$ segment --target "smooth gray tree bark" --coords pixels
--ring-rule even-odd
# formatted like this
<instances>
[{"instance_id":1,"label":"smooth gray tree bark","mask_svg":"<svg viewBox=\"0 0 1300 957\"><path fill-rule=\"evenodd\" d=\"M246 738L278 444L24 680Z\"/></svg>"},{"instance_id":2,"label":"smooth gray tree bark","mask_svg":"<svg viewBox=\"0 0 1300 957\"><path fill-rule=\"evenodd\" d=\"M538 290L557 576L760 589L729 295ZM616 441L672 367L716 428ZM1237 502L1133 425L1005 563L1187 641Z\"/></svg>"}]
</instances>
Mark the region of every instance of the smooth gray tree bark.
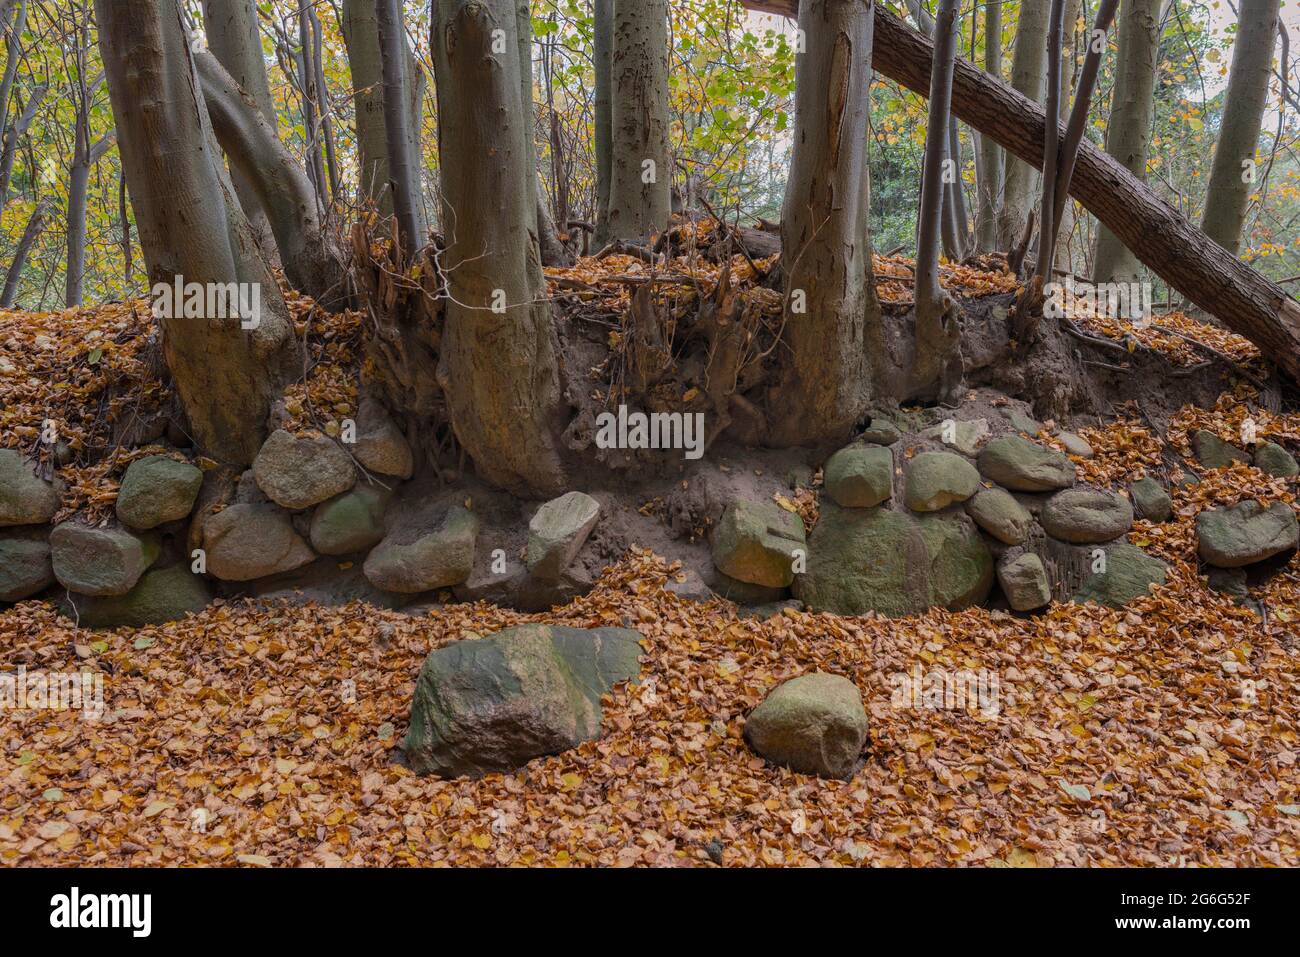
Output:
<instances>
[{"instance_id":1,"label":"smooth gray tree bark","mask_svg":"<svg viewBox=\"0 0 1300 957\"><path fill-rule=\"evenodd\" d=\"M1042 103L1046 74L1046 45L1050 0L1026 0L1021 5L1015 40L1011 76L1011 87L1030 100ZM999 244L1004 250L1016 242L1034 205L1037 175L1033 167L1009 155L1006 159L1002 210L1000 219Z\"/></svg>"},{"instance_id":2,"label":"smooth gray tree bark","mask_svg":"<svg viewBox=\"0 0 1300 957\"><path fill-rule=\"evenodd\" d=\"M997 219L1001 207L1006 158L1003 151L991 137L980 135L978 143L980 166L977 182L977 204L976 221L977 247L980 252L992 252L998 245ZM984 69L993 76L1000 79L1002 70L1002 0L984 0Z\"/></svg>"},{"instance_id":3,"label":"smooth gray tree bark","mask_svg":"<svg viewBox=\"0 0 1300 957\"><path fill-rule=\"evenodd\" d=\"M213 458L235 466L249 464L264 441L270 405L297 364L296 340L279 288L257 250L220 156L216 154L195 68L189 38L177 0L95 0L99 42L117 126L119 148L151 283L160 283L257 283L262 307L255 328L242 328L240 318L160 316L163 353L197 443Z\"/></svg>"},{"instance_id":4,"label":"smooth gray tree bark","mask_svg":"<svg viewBox=\"0 0 1300 957\"><path fill-rule=\"evenodd\" d=\"M668 0L615 0L612 63L612 164L608 224L610 239L642 243L667 227L671 213L672 157L669 133L668 50L667 20L669 9Z\"/></svg>"},{"instance_id":5,"label":"smooth gray tree bark","mask_svg":"<svg viewBox=\"0 0 1300 957\"><path fill-rule=\"evenodd\" d=\"M408 46L403 25L401 0L375 0L378 35L383 77L383 110L389 173L395 214L402 239L408 255L425 245L428 239L420 186L421 174L411 112L412 88Z\"/></svg>"},{"instance_id":6,"label":"smooth gray tree bark","mask_svg":"<svg viewBox=\"0 0 1300 957\"><path fill-rule=\"evenodd\" d=\"M1212 169L1207 190L1202 228L1210 238L1234 255L1239 254L1249 198L1255 187L1255 163L1263 117L1267 102L1274 46L1278 35L1279 0L1241 0L1239 22Z\"/></svg>"},{"instance_id":7,"label":"smooth gray tree bark","mask_svg":"<svg viewBox=\"0 0 1300 957\"><path fill-rule=\"evenodd\" d=\"M438 93L440 170L446 245L438 260L446 285L445 323L438 376L446 396L454 431L484 479L519 493L552 494L564 488L565 474L558 443L564 413L555 334L542 271L536 231L535 169L531 169L530 123L524 117L516 0L436 0L434 7L434 61Z\"/></svg>"},{"instance_id":8,"label":"smooth gray tree bark","mask_svg":"<svg viewBox=\"0 0 1300 957\"><path fill-rule=\"evenodd\" d=\"M1122 0L1119 17L1116 75L1105 141L1106 151L1139 179L1145 181L1154 117L1154 92L1164 0ZM1098 230L1094 259L1093 278L1098 282L1131 282L1140 276L1141 266L1136 257L1112 232L1102 226Z\"/></svg>"},{"instance_id":9,"label":"smooth gray tree bark","mask_svg":"<svg viewBox=\"0 0 1300 957\"><path fill-rule=\"evenodd\" d=\"M788 350L770 408L772 444L779 446L816 445L846 439L870 402L873 354L879 347L880 308L874 292L869 217L868 127L873 35L873 0L800 0L799 24L805 35L805 50L797 56L793 153L782 213L783 268L785 272L784 343Z\"/></svg>"},{"instance_id":10,"label":"smooth gray tree bark","mask_svg":"<svg viewBox=\"0 0 1300 957\"><path fill-rule=\"evenodd\" d=\"M50 205L48 197L43 197L38 200L29 217L21 237L15 249L5 280L3 291L0 295L0 308L8 309L14 306L21 276L32 248L48 220Z\"/></svg>"},{"instance_id":11,"label":"smooth gray tree bark","mask_svg":"<svg viewBox=\"0 0 1300 957\"><path fill-rule=\"evenodd\" d=\"M614 27L613 16L615 0L594 0L593 49L594 73L594 145L597 173L595 225L593 243L598 250L609 243L608 219L613 158L612 121L612 62Z\"/></svg>"}]
</instances>

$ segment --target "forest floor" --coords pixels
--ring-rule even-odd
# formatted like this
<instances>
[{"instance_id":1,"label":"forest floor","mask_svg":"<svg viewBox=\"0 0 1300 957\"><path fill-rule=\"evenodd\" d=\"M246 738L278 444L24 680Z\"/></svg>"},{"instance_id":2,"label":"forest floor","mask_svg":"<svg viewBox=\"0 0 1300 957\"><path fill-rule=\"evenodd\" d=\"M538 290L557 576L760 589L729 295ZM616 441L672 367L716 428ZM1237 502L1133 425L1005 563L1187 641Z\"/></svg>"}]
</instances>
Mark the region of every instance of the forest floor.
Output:
<instances>
[{"instance_id":1,"label":"forest floor","mask_svg":"<svg viewBox=\"0 0 1300 957\"><path fill-rule=\"evenodd\" d=\"M745 618L729 602L693 603L662 590L677 569L639 549L608 570L590 594L548 614L526 615L483 604L442 606L411 615L356 603L340 607L223 600L182 623L110 633L77 629L48 605L33 600L0 612L0 670L54 673L90 669L103 674L106 713L96 720L74 711L5 711L0 720L0 865L150 864L335 865L1300 865L1300 559L1253 588L1262 616L1209 589L1197 566L1193 519L1203 507L1248 499L1294 502L1296 485L1237 463L1174 491L1175 519L1163 525L1138 521L1129 540L1171 563L1168 582L1124 610L1060 603L1036 618L983 609L895 620L786 611L768 620ZM631 626L642 632L647 650L639 684L620 686L606 700L602 739L511 773L451 781L417 777L399 761L415 678L430 649L523 622ZM110 403L132 414L159 402L138 344L148 312L122 303L71 315L0 314L0 432L7 444L33 448L32 411L57 412L83 448L103 442ZM864 765L849 782L825 781L769 766L744 746L744 716L780 681L813 669L846 675L862 690L871 725ZM1080 479L1108 485L1160 468L1166 451L1190 462L1187 432L1202 427L1234 439L1249 413L1263 437L1300 440L1300 417L1249 408L1255 393L1245 383L1211 409L1185 408L1162 435L1133 418L1083 432L1096 456L1078 462ZM998 676L993 708L918 707L896 697L899 676L965 670ZM108 510L125 460L67 467L68 509ZM318 405L348 406L347 384L327 379L354 332L345 321L322 335ZM1258 360L1247 343L1183 316L1161 321L1244 364ZM1143 332L1152 348L1199 352L1182 337ZM1088 331L1120 338L1134 332L1101 323ZM130 394L109 385L135 380Z\"/></svg>"}]
</instances>

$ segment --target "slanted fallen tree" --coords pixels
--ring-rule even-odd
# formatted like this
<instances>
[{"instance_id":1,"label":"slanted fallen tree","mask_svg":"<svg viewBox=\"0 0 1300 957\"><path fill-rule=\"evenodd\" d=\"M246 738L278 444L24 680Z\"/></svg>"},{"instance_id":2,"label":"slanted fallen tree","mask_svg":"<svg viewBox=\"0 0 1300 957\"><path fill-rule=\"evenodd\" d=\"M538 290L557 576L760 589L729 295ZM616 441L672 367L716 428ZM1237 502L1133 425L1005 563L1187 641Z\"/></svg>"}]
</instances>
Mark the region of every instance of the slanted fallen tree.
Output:
<instances>
[{"instance_id":1,"label":"slanted fallen tree","mask_svg":"<svg viewBox=\"0 0 1300 957\"><path fill-rule=\"evenodd\" d=\"M1069 192L1163 280L1230 328L1251 340L1293 379L1300 379L1300 303L1271 281L1216 244L1109 155L1086 141L1078 154ZM966 60L957 59L952 91L952 111L964 122L1036 168L1042 168L1046 122L1044 109ZM902 19L876 4L873 63L879 73L924 96L928 95L934 49L933 41L908 27ZM751 10L795 17L797 0L741 0Z\"/></svg>"}]
</instances>

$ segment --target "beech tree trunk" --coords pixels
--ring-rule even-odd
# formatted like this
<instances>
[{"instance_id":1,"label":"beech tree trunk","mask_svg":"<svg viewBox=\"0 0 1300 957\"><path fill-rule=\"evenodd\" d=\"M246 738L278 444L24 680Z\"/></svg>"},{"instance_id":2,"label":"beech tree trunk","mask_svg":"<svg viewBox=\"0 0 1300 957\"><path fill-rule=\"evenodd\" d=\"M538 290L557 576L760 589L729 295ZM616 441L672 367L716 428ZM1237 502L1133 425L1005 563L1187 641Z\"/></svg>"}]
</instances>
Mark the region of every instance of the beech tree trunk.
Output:
<instances>
[{"instance_id":1,"label":"beech tree trunk","mask_svg":"<svg viewBox=\"0 0 1300 957\"><path fill-rule=\"evenodd\" d=\"M408 63L409 54L402 17L402 0L375 0L383 83L383 109L386 147L394 210L402 240L408 256L427 242L427 225L424 219L420 187L421 175L412 127L411 105L411 74Z\"/></svg>"},{"instance_id":2,"label":"beech tree trunk","mask_svg":"<svg viewBox=\"0 0 1300 957\"><path fill-rule=\"evenodd\" d=\"M211 457L235 466L249 465L263 442L270 405L296 363L296 342L279 289L256 247L221 160L216 153L178 0L95 0L99 38L117 129L120 151L151 282L256 283L260 287L261 307L257 328L243 329L238 317L194 319L161 316L163 353L196 440Z\"/></svg>"},{"instance_id":3,"label":"beech tree trunk","mask_svg":"<svg viewBox=\"0 0 1300 957\"><path fill-rule=\"evenodd\" d=\"M18 64L21 54L21 36L25 28L26 20L26 0L19 1L16 11L12 3L5 4L0 10L0 26L6 34L6 60L3 76L0 80L0 128L7 130L9 126L9 106Z\"/></svg>"},{"instance_id":4,"label":"beech tree trunk","mask_svg":"<svg viewBox=\"0 0 1300 957\"><path fill-rule=\"evenodd\" d=\"M1278 34L1279 0L1240 0L1240 16L1222 117L1206 199L1202 228L1210 238L1235 256L1239 253L1249 199L1256 182L1255 162L1263 116L1267 101L1274 45Z\"/></svg>"},{"instance_id":5,"label":"beech tree trunk","mask_svg":"<svg viewBox=\"0 0 1300 957\"><path fill-rule=\"evenodd\" d=\"M979 139L980 174L977 178L977 212L976 217L977 247L980 252L990 252L998 247L997 219L1000 211L1006 160L1003 151L992 137L981 135ZM985 28L984 69L993 77L1001 79L1002 47L1002 0L984 0Z\"/></svg>"},{"instance_id":6,"label":"beech tree trunk","mask_svg":"<svg viewBox=\"0 0 1300 957\"><path fill-rule=\"evenodd\" d=\"M1140 180L1145 180L1154 114L1154 89L1164 0L1123 0L1119 19L1116 75L1105 141L1106 151ZM1138 278L1141 267L1137 259L1112 232L1102 226L1098 232L1094 260L1093 276L1096 282L1130 282Z\"/></svg>"},{"instance_id":7,"label":"beech tree trunk","mask_svg":"<svg viewBox=\"0 0 1300 957\"><path fill-rule=\"evenodd\" d=\"M0 148L0 208L8 203L13 170L19 142L26 132L48 90L48 84L40 84L31 91L24 107L16 113L13 120L5 129L2 148Z\"/></svg>"},{"instance_id":8,"label":"beech tree trunk","mask_svg":"<svg viewBox=\"0 0 1300 957\"><path fill-rule=\"evenodd\" d=\"M950 399L959 387L962 377L959 319L955 303L942 288L939 269L940 225L945 200L952 202L944 181L952 140L951 90L957 39L957 0L941 0L933 30L935 50L930 89L928 122L917 233L918 239L915 278L916 349L913 374L919 384L937 384L939 397Z\"/></svg>"},{"instance_id":9,"label":"beech tree trunk","mask_svg":"<svg viewBox=\"0 0 1300 957\"><path fill-rule=\"evenodd\" d=\"M1025 0L1021 5L1014 48L1011 78L1011 87L1032 102L1042 103L1046 74L1046 45L1050 0ZM1036 174L1033 166L1008 156L1005 163L1005 178L999 244L1005 250L1016 242L1035 203Z\"/></svg>"},{"instance_id":10,"label":"beech tree trunk","mask_svg":"<svg viewBox=\"0 0 1300 957\"><path fill-rule=\"evenodd\" d=\"M247 92L274 130L278 122L266 72L255 0L203 0L203 19L208 48L242 91ZM232 167L231 177L241 204L264 254L272 255L277 252L271 228L256 191L246 178L243 172Z\"/></svg>"},{"instance_id":11,"label":"beech tree trunk","mask_svg":"<svg viewBox=\"0 0 1300 957\"><path fill-rule=\"evenodd\" d=\"M376 11L374 0L343 0L341 25L346 46L352 84L359 169L359 192L363 199L373 201L383 215L392 215L392 195L386 188L390 178L388 167L383 108L383 80Z\"/></svg>"},{"instance_id":12,"label":"beech tree trunk","mask_svg":"<svg viewBox=\"0 0 1300 957\"><path fill-rule=\"evenodd\" d=\"M566 247L562 244L542 186L537 166L536 141L536 120L534 108L534 88L530 0L516 0L517 38L519 53L521 106L526 128L526 144L528 151L528 165L533 183L536 233L543 266L572 266L573 259Z\"/></svg>"},{"instance_id":13,"label":"beech tree trunk","mask_svg":"<svg viewBox=\"0 0 1300 957\"><path fill-rule=\"evenodd\" d=\"M564 412L552 316L545 289L536 234L536 195L529 125L523 114L516 0L437 0L434 6L434 52L439 111L440 166L447 244L439 259L448 286L439 373L457 437L485 479L518 493L554 494L564 488L565 474L557 442Z\"/></svg>"},{"instance_id":14,"label":"beech tree trunk","mask_svg":"<svg viewBox=\"0 0 1300 957\"><path fill-rule=\"evenodd\" d=\"M594 71L594 148L597 172L594 245L598 250L609 243L608 221L613 158L612 123L612 62L615 0L594 0L593 49Z\"/></svg>"},{"instance_id":15,"label":"beech tree trunk","mask_svg":"<svg viewBox=\"0 0 1300 957\"><path fill-rule=\"evenodd\" d=\"M668 51L667 23L669 0L614 0L614 40L611 69L613 82L612 123L612 168L608 223L610 239L644 243L652 234L666 229L671 214L672 158L669 134Z\"/></svg>"},{"instance_id":16,"label":"beech tree trunk","mask_svg":"<svg viewBox=\"0 0 1300 957\"><path fill-rule=\"evenodd\" d=\"M87 72L91 41L88 15L76 35L75 44L76 75L72 88L74 111L73 151L70 165L66 221L65 307L80 306L83 301L87 239L87 202L90 171L111 145L111 134L96 142L91 139L91 103L102 80L102 74L97 78L88 77Z\"/></svg>"},{"instance_id":17,"label":"beech tree trunk","mask_svg":"<svg viewBox=\"0 0 1300 957\"><path fill-rule=\"evenodd\" d=\"M342 260L323 223L314 187L250 95L243 91L212 54L201 51L194 56L206 108L216 137L228 159L233 174L238 174L252 192L256 207L264 212L282 259L286 278L293 287L311 296L330 309L344 304L348 293Z\"/></svg>"},{"instance_id":18,"label":"beech tree trunk","mask_svg":"<svg viewBox=\"0 0 1300 957\"><path fill-rule=\"evenodd\" d=\"M47 222L49 210L49 203L47 197L42 197L37 202L29 217L12 259L6 275L3 291L0 295L0 308L8 309L12 307L16 299L19 282L31 249Z\"/></svg>"},{"instance_id":19,"label":"beech tree trunk","mask_svg":"<svg viewBox=\"0 0 1300 957\"><path fill-rule=\"evenodd\" d=\"M798 22L805 35L805 49L797 58L793 152L782 216L783 268L785 272L784 341L788 348L781 379L770 402L773 445L817 445L846 439L869 405L873 356L877 355L881 312L874 292L869 221L868 118L872 61L874 0L801 0Z\"/></svg>"}]
</instances>

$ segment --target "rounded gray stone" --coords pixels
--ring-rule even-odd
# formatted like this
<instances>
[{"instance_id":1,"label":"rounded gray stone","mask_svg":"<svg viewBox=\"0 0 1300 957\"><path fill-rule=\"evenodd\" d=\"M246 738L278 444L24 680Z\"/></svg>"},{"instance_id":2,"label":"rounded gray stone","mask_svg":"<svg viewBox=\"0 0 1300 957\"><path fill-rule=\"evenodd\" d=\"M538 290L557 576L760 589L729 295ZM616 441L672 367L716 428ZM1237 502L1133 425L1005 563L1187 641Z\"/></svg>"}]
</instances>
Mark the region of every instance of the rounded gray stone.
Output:
<instances>
[{"instance_id":1,"label":"rounded gray stone","mask_svg":"<svg viewBox=\"0 0 1300 957\"><path fill-rule=\"evenodd\" d=\"M1080 487L1062 491L1053 496L1043 507L1040 520L1046 532L1059 540L1075 544L1091 544L1108 542L1118 538L1131 529L1134 518L1133 509L1127 498L1109 491L1085 487Z\"/></svg>"},{"instance_id":2,"label":"rounded gray stone","mask_svg":"<svg viewBox=\"0 0 1300 957\"><path fill-rule=\"evenodd\" d=\"M744 726L744 738L753 751L767 760L799 772L828 778L847 779L853 774L868 733L867 718L860 693L854 683L839 675L811 673L787 681L776 687L749 716Z\"/></svg>"}]
</instances>

